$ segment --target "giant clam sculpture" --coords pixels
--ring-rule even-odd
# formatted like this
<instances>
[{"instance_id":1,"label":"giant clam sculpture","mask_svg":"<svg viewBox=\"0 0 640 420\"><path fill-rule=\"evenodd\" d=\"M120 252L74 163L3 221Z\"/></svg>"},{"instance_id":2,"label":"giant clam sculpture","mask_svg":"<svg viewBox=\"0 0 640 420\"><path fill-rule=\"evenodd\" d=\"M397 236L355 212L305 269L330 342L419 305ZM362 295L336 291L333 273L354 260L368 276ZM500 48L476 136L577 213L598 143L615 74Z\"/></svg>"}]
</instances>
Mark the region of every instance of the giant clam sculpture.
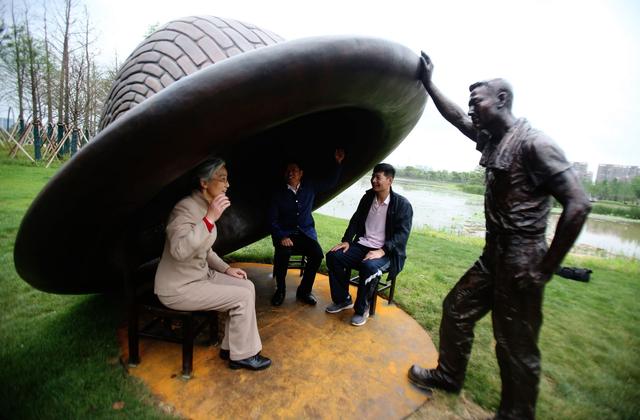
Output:
<instances>
[{"instance_id":1,"label":"giant clam sculpture","mask_svg":"<svg viewBox=\"0 0 640 420\"><path fill-rule=\"evenodd\" d=\"M370 170L403 140L419 120L427 99L419 80L419 57L406 47L382 39L359 37L317 37L284 42L271 32L233 20L210 17L189 17L170 22L146 39L123 64L104 109L101 132L52 178L26 212L17 236L14 255L19 276L38 289L58 293L94 293L120 288L129 250L127 240L139 231L161 225L176 202L190 190L190 171L209 155L225 157L230 173L232 206L217 223L221 234L214 247L221 255L238 249L268 235L265 213L271 188L281 180L281 165L287 157L304 161L306 174L321 174L336 147L344 148L347 154L341 179L336 189L317 198L316 208L323 204Z\"/></svg>"}]
</instances>

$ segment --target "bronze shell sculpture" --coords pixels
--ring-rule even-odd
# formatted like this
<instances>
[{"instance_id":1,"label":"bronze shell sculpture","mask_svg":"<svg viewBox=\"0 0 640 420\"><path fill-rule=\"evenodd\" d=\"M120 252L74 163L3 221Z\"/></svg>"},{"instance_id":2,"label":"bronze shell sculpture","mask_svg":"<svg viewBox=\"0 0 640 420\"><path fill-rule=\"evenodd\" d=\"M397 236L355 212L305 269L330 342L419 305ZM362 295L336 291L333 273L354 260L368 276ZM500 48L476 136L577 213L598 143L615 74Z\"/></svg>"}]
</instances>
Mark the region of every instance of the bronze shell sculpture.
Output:
<instances>
[{"instance_id":1,"label":"bronze shell sculpture","mask_svg":"<svg viewBox=\"0 0 640 420\"><path fill-rule=\"evenodd\" d=\"M104 108L100 133L57 172L32 203L22 222L16 239L14 258L17 271L24 280L40 290L57 293L93 293L120 289L131 246L129 239L141 231L160 227L175 203L191 189L191 170L210 155L225 158L230 175L232 205L218 222L219 238L213 248L221 255L237 250L267 235L266 209L273 186L282 181L282 165L287 158L303 161L306 174L321 174L338 146L347 150L343 173L336 189L317 198L316 209L362 176L398 146L420 119L427 97L419 79L419 57L404 46L383 39L343 36L319 37L285 41L273 33L239 21L206 16L182 18L166 24L141 43L122 66Z\"/></svg>"}]
</instances>

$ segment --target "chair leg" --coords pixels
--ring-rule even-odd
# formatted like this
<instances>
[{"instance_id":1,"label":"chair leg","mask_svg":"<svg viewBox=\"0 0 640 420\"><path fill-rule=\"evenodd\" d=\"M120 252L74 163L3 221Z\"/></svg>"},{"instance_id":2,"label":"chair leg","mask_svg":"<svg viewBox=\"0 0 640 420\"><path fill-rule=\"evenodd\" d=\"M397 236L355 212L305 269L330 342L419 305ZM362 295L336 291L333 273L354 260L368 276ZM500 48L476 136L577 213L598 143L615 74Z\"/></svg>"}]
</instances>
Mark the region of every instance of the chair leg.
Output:
<instances>
[{"instance_id":1,"label":"chair leg","mask_svg":"<svg viewBox=\"0 0 640 420\"><path fill-rule=\"evenodd\" d=\"M132 367L137 366L140 362L139 351L138 320L138 309L136 304L131 304L129 309L128 330L128 338L129 356L128 365Z\"/></svg>"},{"instance_id":2,"label":"chair leg","mask_svg":"<svg viewBox=\"0 0 640 420\"><path fill-rule=\"evenodd\" d=\"M373 295L371 299L369 311L369 315L372 316L376 315L375 314L376 306L378 295L377 290L374 290Z\"/></svg>"},{"instance_id":3,"label":"chair leg","mask_svg":"<svg viewBox=\"0 0 640 420\"><path fill-rule=\"evenodd\" d=\"M194 341L193 320L193 316L186 316L183 320L183 340L182 375L183 379L190 379L192 375L193 355Z\"/></svg>"},{"instance_id":4,"label":"chair leg","mask_svg":"<svg viewBox=\"0 0 640 420\"><path fill-rule=\"evenodd\" d=\"M308 258L304 255L301 256L300 269L300 277L303 277L305 268L306 268L307 259Z\"/></svg>"},{"instance_id":5,"label":"chair leg","mask_svg":"<svg viewBox=\"0 0 640 420\"><path fill-rule=\"evenodd\" d=\"M209 334L210 332L209 341L211 346L218 344L219 338L219 333L218 324L219 320L218 316L218 312L212 311L209 314Z\"/></svg>"},{"instance_id":6,"label":"chair leg","mask_svg":"<svg viewBox=\"0 0 640 420\"><path fill-rule=\"evenodd\" d=\"M386 280L391 281L391 286L389 291L388 304L391 304L393 301L394 294L396 282L396 278L395 276L390 279L389 278Z\"/></svg>"},{"instance_id":7,"label":"chair leg","mask_svg":"<svg viewBox=\"0 0 640 420\"><path fill-rule=\"evenodd\" d=\"M375 315L376 308L378 297L378 291L379 283L381 279L380 277L377 278L373 280L375 282L372 287L371 296L370 306L369 309L369 315L371 316Z\"/></svg>"}]
</instances>

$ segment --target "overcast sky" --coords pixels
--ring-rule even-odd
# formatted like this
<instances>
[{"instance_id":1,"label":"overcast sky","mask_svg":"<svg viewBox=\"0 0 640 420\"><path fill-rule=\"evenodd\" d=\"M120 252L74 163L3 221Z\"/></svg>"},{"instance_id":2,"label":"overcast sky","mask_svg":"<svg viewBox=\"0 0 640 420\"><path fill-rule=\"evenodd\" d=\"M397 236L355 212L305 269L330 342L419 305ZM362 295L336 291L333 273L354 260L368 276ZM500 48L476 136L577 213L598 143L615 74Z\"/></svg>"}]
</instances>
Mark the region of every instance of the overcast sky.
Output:
<instances>
[{"instance_id":1,"label":"overcast sky","mask_svg":"<svg viewBox=\"0 0 640 420\"><path fill-rule=\"evenodd\" d=\"M640 2L633 0L594 1L590 0L510 0L385 1L335 0L299 1L289 0L85 0L93 26L99 36L99 46L106 60L111 60L116 51L121 61L130 54L151 26L189 15L210 15L238 19L268 29L289 40L312 36L335 34L351 34L386 38L408 46L418 54L424 49L435 63L434 80L443 92L466 110L469 84L479 80L502 76L511 82L515 90L514 115L525 117L536 127L551 135L565 151L569 160L588 162L593 172L600 162L640 166ZM479 157L473 143L444 121L430 101L421 119L410 135L387 159L391 164L428 166L435 169L470 170L476 167Z\"/></svg>"}]
</instances>

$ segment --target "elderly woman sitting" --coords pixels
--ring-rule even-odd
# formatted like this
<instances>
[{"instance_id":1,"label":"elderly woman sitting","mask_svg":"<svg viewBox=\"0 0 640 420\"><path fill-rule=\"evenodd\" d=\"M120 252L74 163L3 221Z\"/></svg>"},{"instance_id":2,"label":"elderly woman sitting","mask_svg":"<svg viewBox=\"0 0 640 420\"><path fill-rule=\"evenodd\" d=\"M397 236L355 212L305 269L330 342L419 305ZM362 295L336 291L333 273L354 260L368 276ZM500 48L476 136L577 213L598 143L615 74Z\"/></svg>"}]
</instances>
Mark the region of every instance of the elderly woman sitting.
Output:
<instances>
[{"instance_id":1,"label":"elderly woman sitting","mask_svg":"<svg viewBox=\"0 0 640 420\"><path fill-rule=\"evenodd\" d=\"M220 357L229 361L229 367L233 369L245 368L252 370L265 369L271 365L271 360L259 354L262 347L256 320L254 286L242 269L230 267L211 248L217 237L216 222L231 203L225 192L230 186L224 160L214 158L203 163L196 169L197 185L192 193L178 202L170 214L167 224L165 247L155 276L155 292L162 303L171 309L192 311L199 310L229 311L225 327L225 332L220 351Z\"/></svg>"}]
</instances>

